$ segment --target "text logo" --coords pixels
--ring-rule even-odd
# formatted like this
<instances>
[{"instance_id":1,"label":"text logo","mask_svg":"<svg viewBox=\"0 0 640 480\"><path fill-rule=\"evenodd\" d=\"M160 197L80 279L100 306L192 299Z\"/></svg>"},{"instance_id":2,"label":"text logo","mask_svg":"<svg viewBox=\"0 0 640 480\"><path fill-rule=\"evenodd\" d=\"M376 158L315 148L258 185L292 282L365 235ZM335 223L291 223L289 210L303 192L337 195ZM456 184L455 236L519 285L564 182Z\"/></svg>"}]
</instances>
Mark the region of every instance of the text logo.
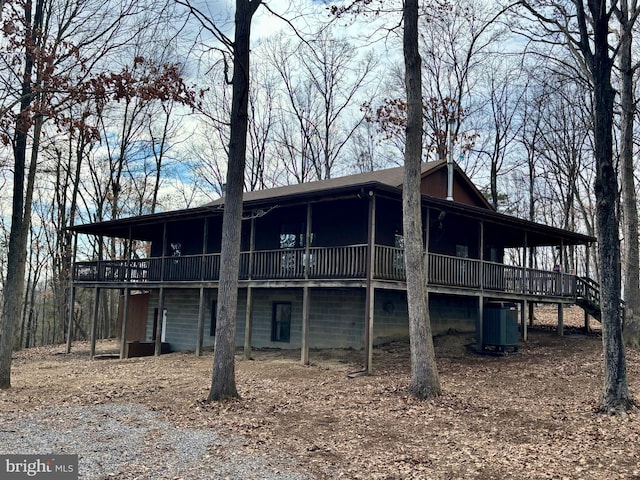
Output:
<instances>
[{"instance_id":1,"label":"text logo","mask_svg":"<svg viewBox=\"0 0 640 480\"><path fill-rule=\"evenodd\" d=\"M0 455L0 480L25 480L36 479L59 480L78 480L78 455Z\"/></svg>"}]
</instances>

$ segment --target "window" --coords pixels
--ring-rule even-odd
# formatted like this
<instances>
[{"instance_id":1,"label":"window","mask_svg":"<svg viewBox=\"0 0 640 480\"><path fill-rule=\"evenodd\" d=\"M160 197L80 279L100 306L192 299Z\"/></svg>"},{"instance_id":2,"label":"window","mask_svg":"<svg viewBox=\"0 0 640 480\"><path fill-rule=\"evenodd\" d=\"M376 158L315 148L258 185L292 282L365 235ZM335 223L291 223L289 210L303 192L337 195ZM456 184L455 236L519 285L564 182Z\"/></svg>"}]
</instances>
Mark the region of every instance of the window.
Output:
<instances>
[{"instance_id":1,"label":"window","mask_svg":"<svg viewBox=\"0 0 640 480\"><path fill-rule=\"evenodd\" d=\"M295 248L296 246L296 235L292 233L281 233L280 236L280 248L282 249Z\"/></svg>"},{"instance_id":2,"label":"window","mask_svg":"<svg viewBox=\"0 0 640 480\"><path fill-rule=\"evenodd\" d=\"M466 245L456 245L456 257L465 258L469 258L469 247Z\"/></svg>"},{"instance_id":3,"label":"window","mask_svg":"<svg viewBox=\"0 0 640 480\"><path fill-rule=\"evenodd\" d=\"M271 340L274 342L290 342L291 312L291 302L274 302L273 307L272 330Z\"/></svg>"},{"instance_id":4,"label":"window","mask_svg":"<svg viewBox=\"0 0 640 480\"><path fill-rule=\"evenodd\" d=\"M281 227L281 231L279 238L280 249L301 248L305 248L306 227L305 223L297 223L293 224L283 224ZM312 231L310 234L310 246L314 244L314 239L315 235Z\"/></svg>"},{"instance_id":5,"label":"window","mask_svg":"<svg viewBox=\"0 0 640 480\"><path fill-rule=\"evenodd\" d=\"M460 261L459 274L457 281L458 282L463 285L466 285L469 281L467 274L467 261ZM456 257L465 259L469 258L469 247L466 245L462 245L458 244L456 247Z\"/></svg>"},{"instance_id":6,"label":"window","mask_svg":"<svg viewBox=\"0 0 640 480\"><path fill-rule=\"evenodd\" d=\"M281 250L285 250L281 255L281 268L283 276L290 277L298 277L304 275L304 268L313 268L315 261L312 253L307 260L306 254L301 253L301 249L305 248L306 228L305 223L296 223L294 224L283 224L281 227L281 232L279 236L279 244ZM314 234L310 233L310 244L313 244L314 238Z\"/></svg>"},{"instance_id":7,"label":"window","mask_svg":"<svg viewBox=\"0 0 640 480\"><path fill-rule=\"evenodd\" d=\"M397 231L394 235L394 244L396 248L400 248L404 249L405 246L404 237L402 233L397 233Z\"/></svg>"},{"instance_id":8,"label":"window","mask_svg":"<svg viewBox=\"0 0 640 480\"><path fill-rule=\"evenodd\" d=\"M393 267L394 278L400 278L404 277L405 273L404 254L405 241L403 234L396 232L394 235L394 245L396 249L402 249L393 251L393 263L392 267Z\"/></svg>"},{"instance_id":9,"label":"window","mask_svg":"<svg viewBox=\"0 0 640 480\"><path fill-rule=\"evenodd\" d=\"M209 336L214 337L216 333L217 313L217 302L213 300L211 310L210 329Z\"/></svg>"}]
</instances>

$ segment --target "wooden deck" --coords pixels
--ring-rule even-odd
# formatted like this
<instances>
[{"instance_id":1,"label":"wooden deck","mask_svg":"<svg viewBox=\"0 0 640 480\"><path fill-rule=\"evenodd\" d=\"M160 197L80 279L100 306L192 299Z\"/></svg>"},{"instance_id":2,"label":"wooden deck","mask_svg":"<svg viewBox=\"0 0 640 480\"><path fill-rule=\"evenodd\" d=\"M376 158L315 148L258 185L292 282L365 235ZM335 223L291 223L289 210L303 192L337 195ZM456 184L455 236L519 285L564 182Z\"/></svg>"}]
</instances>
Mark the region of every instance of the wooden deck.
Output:
<instances>
[{"instance_id":1,"label":"wooden deck","mask_svg":"<svg viewBox=\"0 0 640 480\"><path fill-rule=\"evenodd\" d=\"M485 292L490 295L502 294L562 300L574 303L583 303L585 307L599 310L599 288L595 282L572 275L556 272L532 269L473 259L429 253L425 259L428 285L447 289ZM246 252L241 252L239 277L241 281L266 281L275 282L308 280L312 281L367 281L368 245L351 245L342 247L318 247ZM128 286L141 288L169 284L216 283L219 277L220 254L211 254L111 261L75 262L73 276L75 286L94 286L107 287ZM403 249L376 245L371 263L371 280L394 282L401 287L405 279Z\"/></svg>"}]
</instances>

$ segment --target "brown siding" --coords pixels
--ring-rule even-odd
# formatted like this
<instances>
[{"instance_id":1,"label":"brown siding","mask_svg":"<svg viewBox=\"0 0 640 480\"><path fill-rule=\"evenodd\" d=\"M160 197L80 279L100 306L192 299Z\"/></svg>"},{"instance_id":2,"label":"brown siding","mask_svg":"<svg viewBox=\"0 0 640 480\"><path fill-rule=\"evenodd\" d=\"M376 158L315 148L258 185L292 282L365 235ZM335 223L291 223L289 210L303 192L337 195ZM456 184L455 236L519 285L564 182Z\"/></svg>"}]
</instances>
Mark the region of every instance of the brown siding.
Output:
<instances>
[{"instance_id":1,"label":"brown siding","mask_svg":"<svg viewBox=\"0 0 640 480\"><path fill-rule=\"evenodd\" d=\"M447 195L447 171L446 167L438 170L424 177L421 184L421 193L427 195L439 198L446 199ZM467 182L463 180L457 172L454 172L453 193L453 197L456 202L479 207L487 207L482 198L479 198L476 190L469 186Z\"/></svg>"},{"instance_id":2,"label":"brown siding","mask_svg":"<svg viewBox=\"0 0 640 480\"><path fill-rule=\"evenodd\" d=\"M146 327L149 299L149 294L136 294L129 297L129 312L126 335L126 341L146 341ZM118 332L121 332L121 328L123 316L124 297L120 296L118 307Z\"/></svg>"}]
</instances>

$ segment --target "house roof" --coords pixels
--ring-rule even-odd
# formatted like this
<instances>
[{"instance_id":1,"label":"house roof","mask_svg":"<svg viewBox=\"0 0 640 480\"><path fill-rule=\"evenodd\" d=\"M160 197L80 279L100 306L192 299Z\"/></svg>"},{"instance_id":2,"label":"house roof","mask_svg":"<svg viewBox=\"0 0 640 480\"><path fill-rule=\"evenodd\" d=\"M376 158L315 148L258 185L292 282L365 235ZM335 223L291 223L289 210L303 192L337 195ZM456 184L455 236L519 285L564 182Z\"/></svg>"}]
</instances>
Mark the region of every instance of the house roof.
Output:
<instances>
[{"instance_id":1,"label":"house roof","mask_svg":"<svg viewBox=\"0 0 640 480\"><path fill-rule=\"evenodd\" d=\"M322 180L284 186L261 190L246 192L243 195L243 202L250 203L265 200L271 200L286 197L310 194L359 185L363 185L374 183L389 186L395 188L401 188L404 180L404 167L396 167L387 169L350 175ZM422 175L425 175L441 166L444 162L438 161L422 163ZM224 204L224 196L205 205L205 207L220 206Z\"/></svg>"},{"instance_id":2,"label":"house roof","mask_svg":"<svg viewBox=\"0 0 640 480\"><path fill-rule=\"evenodd\" d=\"M392 168L309 182L247 192L243 194L244 205L256 203L266 200L270 201L292 197L299 198L330 191L335 191L345 188L351 189L357 186L365 186L371 184L382 185L401 190L404 180L404 166ZM455 171L456 178L472 190L476 197L477 203L488 209L494 210L481 193L461 169L456 166ZM446 169L447 163L443 160L423 163L421 167L421 177L424 178L442 169ZM224 203L224 196L205 205L205 207L221 207Z\"/></svg>"},{"instance_id":3,"label":"house roof","mask_svg":"<svg viewBox=\"0 0 640 480\"><path fill-rule=\"evenodd\" d=\"M388 169L335 178L244 193L243 200L245 210L255 210L300 203L324 201L345 196L361 195L366 191L374 191L400 199L404 173L404 166ZM597 241L593 237L521 219L496 212L462 171L456 167L456 176L473 190L475 196L479 197L478 206L447 200L423 193L423 205L446 212L478 220L482 220L498 228L507 246L522 246L523 231L528 231L527 246L585 244ZM124 238L130 237L140 240L150 240L158 236L158 230L164 222L187 221L214 215L221 215L224 208L224 197L199 207L82 225L73 226L69 229L79 233ZM422 177L424 178L446 167L446 161L427 162L422 165Z\"/></svg>"}]
</instances>

